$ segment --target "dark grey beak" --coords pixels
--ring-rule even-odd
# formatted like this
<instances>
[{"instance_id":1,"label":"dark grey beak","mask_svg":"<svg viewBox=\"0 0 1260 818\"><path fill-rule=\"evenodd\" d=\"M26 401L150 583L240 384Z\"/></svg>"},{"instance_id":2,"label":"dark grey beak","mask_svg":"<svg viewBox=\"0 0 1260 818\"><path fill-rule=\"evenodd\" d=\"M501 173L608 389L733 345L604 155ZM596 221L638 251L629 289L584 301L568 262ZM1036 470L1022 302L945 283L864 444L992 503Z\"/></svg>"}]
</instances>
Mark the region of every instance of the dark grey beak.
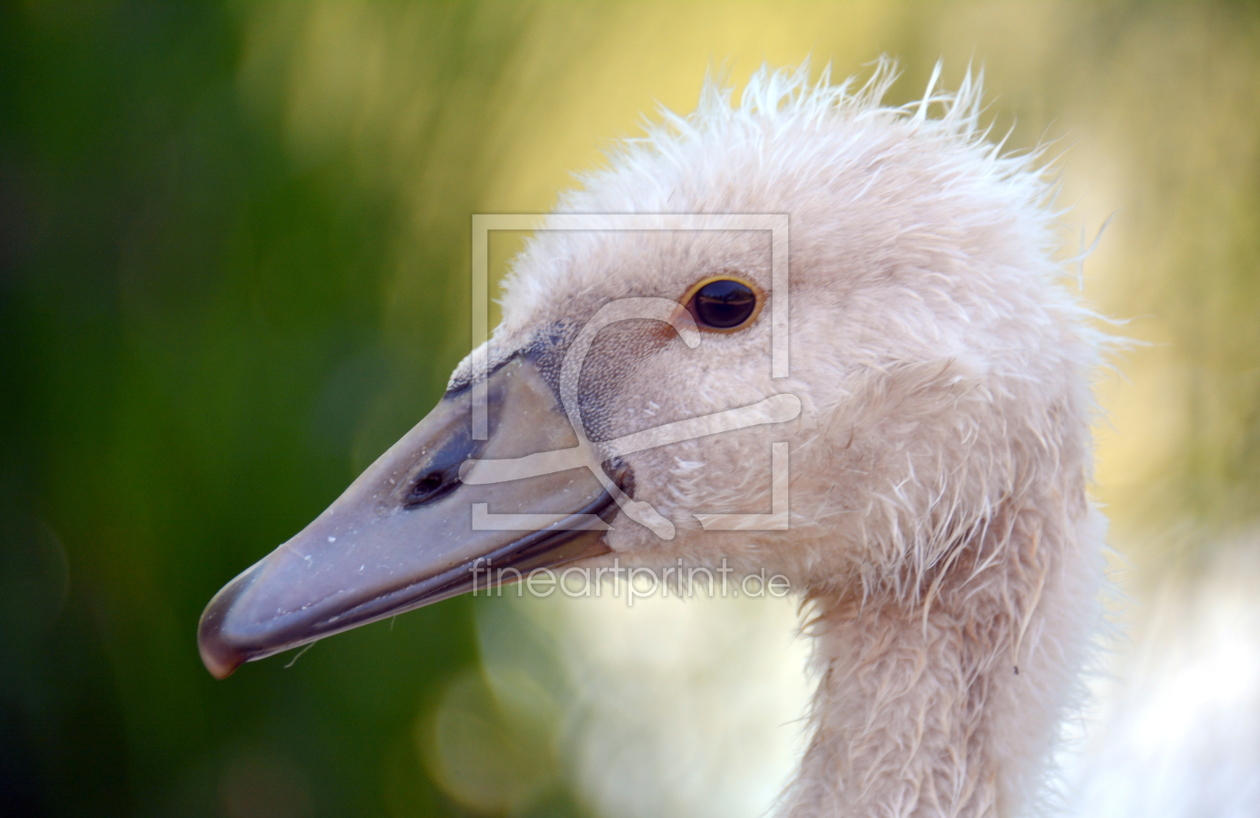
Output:
<instances>
[{"instance_id":1,"label":"dark grey beak","mask_svg":"<svg viewBox=\"0 0 1260 818\"><path fill-rule=\"evenodd\" d=\"M609 552L601 534L618 507L587 464L564 471L494 482L483 476L469 484L460 480L460 467L471 459L502 460L577 446L577 439L554 393L528 358L517 357L494 372L488 381L489 439L472 440L472 390L449 393L432 412L361 475L327 510L298 534L224 587L211 601L201 617L198 639L202 660L212 675L223 679L243 664L367 623L475 589L485 589L531 571Z\"/></svg>"}]
</instances>

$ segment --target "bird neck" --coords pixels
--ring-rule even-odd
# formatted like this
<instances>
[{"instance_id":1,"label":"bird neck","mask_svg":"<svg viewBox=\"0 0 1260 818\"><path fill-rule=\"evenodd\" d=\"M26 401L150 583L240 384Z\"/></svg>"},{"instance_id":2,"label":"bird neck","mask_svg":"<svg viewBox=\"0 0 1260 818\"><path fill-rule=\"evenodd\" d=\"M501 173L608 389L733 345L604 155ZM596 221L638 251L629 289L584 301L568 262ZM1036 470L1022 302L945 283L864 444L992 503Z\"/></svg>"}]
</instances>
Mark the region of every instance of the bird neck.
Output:
<instances>
[{"instance_id":1,"label":"bird neck","mask_svg":"<svg viewBox=\"0 0 1260 818\"><path fill-rule=\"evenodd\" d=\"M1076 520L1024 508L984 527L986 534L962 546L932 574L920 580L922 591L909 601L896 594L816 594L815 661L821 677L811 712L814 731L799 774L784 803L785 818L886 816L979 817L1010 815L1040 790L1043 764L1054 742L1062 711L1072 697L1084 644L1093 625L1098 583L1098 523L1082 508Z\"/></svg>"}]
</instances>

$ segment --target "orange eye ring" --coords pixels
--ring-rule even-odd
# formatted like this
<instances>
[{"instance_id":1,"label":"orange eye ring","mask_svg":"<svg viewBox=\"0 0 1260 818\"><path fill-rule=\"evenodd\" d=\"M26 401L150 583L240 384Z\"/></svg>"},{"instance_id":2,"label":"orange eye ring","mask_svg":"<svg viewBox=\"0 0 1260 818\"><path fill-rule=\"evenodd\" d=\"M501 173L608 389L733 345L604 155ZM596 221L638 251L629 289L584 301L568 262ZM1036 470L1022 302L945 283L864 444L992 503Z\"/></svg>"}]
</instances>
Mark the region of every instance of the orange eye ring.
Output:
<instances>
[{"instance_id":1,"label":"orange eye ring","mask_svg":"<svg viewBox=\"0 0 1260 818\"><path fill-rule=\"evenodd\" d=\"M741 276L727 273L704 277L692 285L680 299L680 303L691 315L700 330L718 333L730 333L744 329L756 320L765 302L765 294L758 285Z\"/></svg>"}]
</instances>

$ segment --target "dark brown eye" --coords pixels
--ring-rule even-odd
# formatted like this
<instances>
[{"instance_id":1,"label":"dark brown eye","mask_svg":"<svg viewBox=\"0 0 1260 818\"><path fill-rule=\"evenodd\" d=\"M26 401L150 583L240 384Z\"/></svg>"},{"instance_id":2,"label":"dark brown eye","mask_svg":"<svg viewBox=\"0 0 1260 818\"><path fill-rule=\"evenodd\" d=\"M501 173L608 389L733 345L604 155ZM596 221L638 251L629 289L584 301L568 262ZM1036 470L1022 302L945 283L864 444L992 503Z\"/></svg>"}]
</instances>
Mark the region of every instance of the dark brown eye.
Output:
<instances>
[{"instance_id":1,"label":"dark brown eye","mask_svg":"<svg viewBox=\"0 0 1260 818\"><path fill-rule=\"evenodd\" d=\"M701 327L723 331L736 329L744 325L755 315L758 305L758 295L748 284L732 278L716 278L702 283L694 291L686 304L686 308Z\"/></svg>"}]
</instances>

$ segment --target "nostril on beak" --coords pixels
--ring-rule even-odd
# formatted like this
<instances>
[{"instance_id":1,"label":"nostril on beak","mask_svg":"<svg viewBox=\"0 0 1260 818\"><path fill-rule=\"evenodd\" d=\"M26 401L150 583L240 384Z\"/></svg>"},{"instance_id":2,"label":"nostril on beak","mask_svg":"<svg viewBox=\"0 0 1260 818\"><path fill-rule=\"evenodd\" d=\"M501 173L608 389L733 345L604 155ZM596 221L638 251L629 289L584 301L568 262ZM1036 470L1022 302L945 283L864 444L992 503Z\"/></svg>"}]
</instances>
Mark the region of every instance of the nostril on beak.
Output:
<instances>
[{"instance_id":1,"label":"nostril on beak","mask_svg":"<svg viewBox=\"0 0 1260 818\"><path fill-rule=\"evenodd\" d=\"M445 470L434 470L425 474L418 479L404 501L404 507L408 509L414 508L432 501L450 492L460 483L457 472L453 474Z\"/></svg>"}]
</instances>

